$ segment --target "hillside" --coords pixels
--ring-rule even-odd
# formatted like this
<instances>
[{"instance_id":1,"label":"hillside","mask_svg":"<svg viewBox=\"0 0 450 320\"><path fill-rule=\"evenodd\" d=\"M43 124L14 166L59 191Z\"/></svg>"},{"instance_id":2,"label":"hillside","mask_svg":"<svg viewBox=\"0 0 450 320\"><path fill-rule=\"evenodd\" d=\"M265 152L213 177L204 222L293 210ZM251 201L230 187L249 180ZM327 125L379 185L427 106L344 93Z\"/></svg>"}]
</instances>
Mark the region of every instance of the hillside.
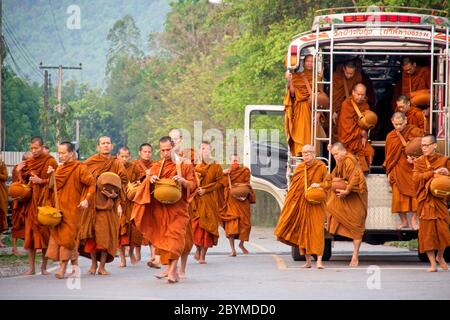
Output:
<instances>
[{"instance_id":1,"label":"hillside","mask_svg":"<svg viewBox=\"0 0 450 320\"><path fill-rule=\"evenodd\" d=\"M83 66L83 71L72 71L66 75L64 79L73 78L80 82L88 81L94 86L103 86L107 52L110 45L106 39L108 32L115 22L128 14L133 17L141 33L141 48L144 52L149 53L146 39L150 32L161 31L167 14L170 10L169 0L27 0L3 0L5 22L3 28L5 37L15 61L21 70L17 69L10 57L6 61L15 71L26 75L30 80L42 82L39 76L30 66L33 61L36 67L41 61L46 65L77 65L81 62ZM68 7L76 4L80 9L80 29L69 29L66 24L72 13L67 13ZM11 30L17 40L30 54L28 61L20 54L24 51L17 48Z\"/></svg>"}]
</instances>

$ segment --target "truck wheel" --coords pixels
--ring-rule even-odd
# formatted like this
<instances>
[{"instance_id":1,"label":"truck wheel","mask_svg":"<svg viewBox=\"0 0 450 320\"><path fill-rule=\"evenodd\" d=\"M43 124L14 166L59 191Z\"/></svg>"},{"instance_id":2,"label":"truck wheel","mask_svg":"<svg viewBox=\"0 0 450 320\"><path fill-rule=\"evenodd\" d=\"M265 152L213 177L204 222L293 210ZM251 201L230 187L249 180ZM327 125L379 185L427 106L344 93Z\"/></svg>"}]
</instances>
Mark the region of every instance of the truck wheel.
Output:
<instances>
[{"instance_id":1,"label":"truck wheel","mask_svg":"<svg viewBox=\"0 0 450 320\"><path fill-rule=\"evenodd\" d=\"M306 260L304 255L300 255L299 249L300 248L292 246L294 247L291 247L291 255L294 261L304 261Z\"/></svg>"},{"instance_id":2,"label":"truck wheel","mask_svg":"<svg viewBox=\"0 0 450 320\"><path fill-rule=\"evenodd\" d=\"M426 253L420 253L418 250L418 257L421 262L429 262L429 260Z\"/></svg>"},{"instance_id":3,"label":"truck wheel","mask_svg":"<svg viewBox=\"0 0 450 320\"><path fill-rule=\"evenodd\" d=\"M332 239L325 239L324 246L324 251L322 259L324 261L329 261L332 255Z\"/></svg>"}]
</instances>

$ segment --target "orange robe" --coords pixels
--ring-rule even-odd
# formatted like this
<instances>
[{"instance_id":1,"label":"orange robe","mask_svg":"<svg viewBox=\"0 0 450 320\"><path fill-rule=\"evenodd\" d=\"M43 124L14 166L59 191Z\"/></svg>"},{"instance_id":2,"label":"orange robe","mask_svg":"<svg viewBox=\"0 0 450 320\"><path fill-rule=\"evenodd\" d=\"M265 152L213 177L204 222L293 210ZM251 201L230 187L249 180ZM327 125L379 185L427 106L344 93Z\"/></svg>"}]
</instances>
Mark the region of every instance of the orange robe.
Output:
<instances>
[{"instance_id":1,"label":"orange robe","mask_svg":"<svg viewBox=\"0 0 450 320\"><path fill-rule=\"evenodd\" d=\"M59 206L63 216L60 224L59 224L51 230L50 240L46 256L53 260L75 260L78 256L78 237L81 221L81 216L78 204L88 196L91 197L95 194L96 187L94 178L88 170L86 165L76 160L60 165L55 172L56 185L57 189Z\"/></svg>"},{"instance_id":2,"label":"orange robe","mask_svg":"<svg viewBox=\"0 0 450 320\"><path fill-rule=\"evenodd\" d=\"M145 161L141 159L133 161L133 168L132 173L130 177L131 182L141 181L141 182L145 179L146 175L146 170L149 170L155 162L153 160ZM148 239L144 239L142 233L137 229L134 221L130 221L129 236L129 240L133 246L138 247L142 245L150 245ZM127 201L127 210L129 210L130 218L131 220L131 214L133 205L134 205L133 201L129 202Z\"/></svg>"},{"instance_id":3,"label":"orange robe","mask_svg":"<svg viewBox=\"0 0 450 320\"><path fill-rule=\"evenodd\" d=\"M7 215L8 213L8 194L6 184L8 177L7 169L5 164L1 159L0 162L0 233L8 229Z\"/></svg>"},{"instance_id":4,"label":"orange robe","mask_svg":"<svg viewBox=\"0 0 450 320\"><path fill-rule=\"evenodd\" d=\"M361 240L365 230L365 222L367 214L368 204L368 192L365 177L355 157L348 153L343 160L337 163L336 167L327 179L331 182L332 178L342 178L346 180L351 191L348 195L341 199L336 196L335 192L330 192L327 203L328 219L328 230L330 234L336 234L356 240Z\"/></svg>"},{"instance_id":5,"label":"orange robe","mask_svg":"<svg viewBox=\"0 0 450 320\"><path fill-rule=\"evenodd\" d=\"M122 209L124 214L121 215L119 219L119 246L130 245L130 230L131 228L130 223L130 219L132 207L132 202L125 197L124 205ZM132 162L128 162L124 164L127 174L127 180L128 182L132 181L133 172L134 170L134 166Z\"/></svg>"},{"instance_id":6,"label":"orange robe","mask_svg":"<svg viewBox=\"0 0 450 320\"><path fill-rule=\"evenodd\" d=\"M346 98L350 97L352 93L352 89L355 84L362 82L362 75L356 70L354 75L351 79L347 79L344 74L343 66L338 66L336 70L333 74L333 88L332 111L337 112L339 116L341 110L341 106L343 102Z\"/></svg>"},{"instance_id":7,"label":"orange robe","mask_svg":"<svg viewBox=\"0 0 450 320\"><path fill-rule=\"evenodd\" d=\"M221 187L220 180L223 174L223 171L220 165L215 163L207 164L205 162L196 165L195 170L196 174L198 174L200 182L200 187L205 190L205 193L201 196L197 194L193 201L195 202L194 207L195 207L192 218L192 225L194 236L194 243L196 246L207 247L211 247L217 244L219 235L218 231L219 219L218 195L216 190Z\"/></svg>"},{"instance_id":8,"label":"orange robe","mask_svg":"<svg viewBox=\"0 0 450 320\"><path fill-rule=\"evenodd\" d=\"M351 102L354 98L351 96L342 103L341 111L338 118L338 127L337 131L338 135L338 141L342 143L346 147L347 151L356 156L364 172L368 172L374 154L374 150L370 144L368 143L363 147L361 140L361 133L363 129L358 126L358 116ZM357 105L361 113L366 110L370 110L368 103L362 103Z\"/></svg>"},{"instance_id":9,"label":"orange robe","mask_svg":"<svg viewBox=\"0 0 450 320\"><path fill-rule=\"evenodd\" d=\"M194 238L192 226L192 218L194 210L194 201L195 193L190 193L188 200L189 205L188 207L189 219L188 223L186 227L185 244L182 255L186 255L190 253L194 244ZM195 150L192 148L183 149L179 152L179 156L185 159L186 163L192 166L192 169L195 175ZM197 182L194 180L195 185L194 190L197 188Z\"/></svg>"},{"instance_id":10,"label":"orange robe","mask_svg":"<svg viewBox=\"0 0 450 320\"><path fill-rule=\"evenodd\" d=\"M425 126L425 122L426 120L424 115L421 109L417 108L418 107L411 106L409 110L406 112L407 122L409 125L413 125L419 128L423 131L424 131Z\"/></svg>"},{"instance_id":11,"label":"orange robe","mask_svg":"<svg viewBox=\"0 0 450 320\"><path fill-rule=\"evenodd\" d=\"M80 241L82 241L79 250L81 255L90 258L90 253L96 252L97 261L100 261L101 255L101 251L107 251L107 263L113 261L118 246L119 224L119 219L117 209L119 202L124 209L125 199L125 188L128 180L126 170L121 161L114 157L106 158L100 154L96 154L89 158L84 162L96 181L101 174L105 172L112 172L118 174L122 181L122 189L119 196L114 200L114 204L111 209L101 210L96 208L96 201L97 195L94 195L91 199L89 208L84 211L82 218L82 226L80 230ZM97 188L96 193L100 193L101 189Z\"/></svg>"},{"instance_id":12,"label":"orange robe","mask_svg":"<svg viewBox=\"0 0 450 320\"><path fill-rule=\"evenodd\" d=\"M450 170L450 158L436 153L432 156L422 156L415 160L414 164L413 175L416 191L418 205L419 225L419 232L418 236L419 242L419 251L422 252L444 249L450 245L449 218L449 214L446 200L441 198L435 197L429 190L432 179L434 175L434 170L444 167Z\"/></svg>"},{"instance_id":13,"label":"orange robe","mask_svg":"<svg viewBox=\"0 0 450 320\"><path fill-rule=\"evenodd\" d=\"M403 72L402 74L401 81L396 85L394 89L394 93L392 105L394 106L394 111L396 108L396 101L399 95L404 95L411 98L411 92L427 89L431 89L431 71L429 67L423 66L416 66L415 72L411 75ZM424 126L428 130L430 125L429 116L425 118L426 123Z\"/></svg>"},{"instance_id":14,"label":"orange robe","mask_svg":"<svg viewBox=\"0 0 450 320\"><path fill-rule=\"evenodd\" d=\"M13 238L20 239L24 239L25 235L25 218L24 207L22 202L18 200L13 200L12 205L12 227L11 234ZM13 167L12 182L21 182L22 178L20 173L17 169L17 165Z\"/></svg>"},{"instance_id":15,"label":"orange robe","mask_svg":"<svg viewBox=\"0 0 450 320\"><path fill-rule=\"evenodd\" d=\"M32 191L32 197L28 202L24 204L25 220L25 234L24 249L47 249L50 233L49 227L40 224L37 217L38 213L38 206L42 206L48 204L48 192L46 187L49 181L49 176L47 173L48 167L51 166L56 169L58 165L56 161L51 155L42 154L38 157L33 157L25 161L25 166L22 170L22 178L27 182L31 175L33 174L44 180L42 184L37 184L31 183Z\"/></svg>"},{"instance_id":16,"label":"orange robe","mask_svg":"<svg viewBox=\"0 0 450 320\"><path fill-rule=\"evenodd\" d=\"M308 84L304 81L303 74L309 84L310 88L312 88L312 71L308 70L304 70L303 72L293 74L292 83L295 89L295 95L291 96L289 88L286 89L284 100L286 133L291 153L295 156L301 152L303 145L308 144L312 144L311 127L312 108L310 100L310 94L307 85ZM317 128L318 135L320 135L320 128Z\"/></svg>"},{"instance_id":17,"label":"orange robe","mask_svg":"<svg viewBox=\"0 0 450 320\"><path fill-rule=\"evenodd\" d=\"M326 217L326 210L325 203L317 204L311 204L305 197L305 162L301 162L296 168L291 180L288 193L277 224L274 231L277 240L292 246L298 246L302 254L313 254L322 255L324 248L324 224ZM325 181L328 174L327 168L321 160L314 160L312 164L306 168L307 176L307 187L314 183L319 183L326 191L329 187L329 182Z\"/></svg>"},{"instance_id":18,"label":"orange robe","mask_svg":"<svg viewBox=\"0 0 450 320\"><path fill-rule=\"evenodd\" d=\"M224 205L220 211L220 215L227 237L237 238L242 241L249 241L249 236L251 229L251 218L250 205L255 199L255 195L253 190L250 185L250 170L246 167L240 167L236 169L231 168L230 173L226 175L221 179L224 186ZM230 195L229 178L230 177L232 185L236 183L249 185L251 190L247 197L244 201L238 200Z\"/></svg>"},{"instance_id":19,"label":"orange robe","mask_svg":"<svg viewBox=\"0 0 450 320\"><path fill-rule=\"evenodd\" d=\"M173 204L162 204L153 197L153 191L154 185L149 182L152 175L157 175L160 170L162 161L158 161L152 167L149 175L138 189L134 201L135 202L132 213L132 218L135 222L137 227L150 242L157 248L157 252L161 257L162 264L169 264L171 260L175 260L179 258L184 251L185 243L186 227L189 222L188 203L188 196L195 188L193 165L181 163L181 174L189 182L188 189L183 188L182 197L179 201ZM177 173L175 164L170 160L166 160L161 173L160 178L173 178Z\"/></svg>"},{"instance_id":20,"label":"orange robe","mask_svg":"<svg viewBox=\"0 0 450 320\"><path fill-rule=\"evenodd\" d=\"M392 213L400 213L415 212L417 209L417 203L415 195L415 190L412 177L413 164L408 163L406 154L401 140L396 130L394 129L386 136L385 161L383 165L386 169L392 189ZM423 132L422 130L412 125L408 124L402 132L400 133L406 141L412 140L413 138L422 136Z\"/></svg>"}]
</instances>

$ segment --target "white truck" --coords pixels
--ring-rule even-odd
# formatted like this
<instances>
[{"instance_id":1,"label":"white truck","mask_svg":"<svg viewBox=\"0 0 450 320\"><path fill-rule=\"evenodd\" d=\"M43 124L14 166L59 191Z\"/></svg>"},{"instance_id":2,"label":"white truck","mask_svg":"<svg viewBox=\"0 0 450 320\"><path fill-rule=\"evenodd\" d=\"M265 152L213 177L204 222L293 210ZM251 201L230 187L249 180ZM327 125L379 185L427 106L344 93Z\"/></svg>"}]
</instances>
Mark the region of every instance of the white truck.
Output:
<instances>
[{"instance_id":1,"label":"white truck","mask_svg":"<svg viewBox=\"0 0 450 320\"><path fill-rule=\"evenodd\" d=\"M321 146L320 158L328 165L329 171L331 166L331 156L325 147L331 142L331 135L334 124L330 115L333 102L333 73L336 66L351 58L359 57L362 61L362 68L369 77L373 84L376 102L371 108L379 117L378 125L369 134L369 140L375 150L375 156L369 174L366 178L369 192L369 204L364 241L371 244L381 244L388 241L417 239L417 231L410 229L396 230L400 218L391 212L391 193L389 184L383 166L386 134L392 129L390 122L393 87L398 79L401 71L401 58L409 56L431 69L430 121L432 124L430 132L437 136L440 152L448 156L449 150L450 91L448 82L450 77L450 61L449 54L450 26L448 12L414 8L404 8L352 7L320 10L315 17L310 31L294 36L290 42L286 57L288 70L297 71L301 68L301 59L307 54L313 54L313 91L317 92L318 85L323 86L330 98L330 109L317 108L317 96L312 103L312 120L318 112L327 115L327 138L316 137L316 122L312 121L313 144ZM252 171L252 184L255 189L270 193L277 201L281 210L289 184L290 177L295 167L303 159L291 156L284 139L284 107L273 105L248 105L245 110L245 125L244 162ZM337 236L333 238L327 233L323 258L328 261L332 254L332 240L343 240ZM302 260L297 248L292 247L293 260ZM257 133L262 129L273 129L261 135ZM426 255L418 255L422 261L426 261ZM448 248L446 254L447 260L450 252ZM271 138L264 135L273 133Z\"/></svg>"}]
</instances>

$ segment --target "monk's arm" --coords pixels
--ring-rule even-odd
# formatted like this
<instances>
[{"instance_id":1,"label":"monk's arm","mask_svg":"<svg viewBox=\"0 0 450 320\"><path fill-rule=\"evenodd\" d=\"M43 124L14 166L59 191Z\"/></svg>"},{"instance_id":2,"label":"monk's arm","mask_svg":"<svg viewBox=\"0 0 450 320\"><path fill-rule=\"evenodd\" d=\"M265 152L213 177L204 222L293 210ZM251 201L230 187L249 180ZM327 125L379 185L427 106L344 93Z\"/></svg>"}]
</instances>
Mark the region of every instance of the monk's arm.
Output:
<instances>
[{"instance_id":1,"label":"monk's arm","mask_svg":"<svg viewBox=\"0 0 450 320\"><path fill-rule=\"evenodd\" d=\"M92 175L88 170L87 167L83 167L81 171L80 177L81 183L85 185L87 189L86 198L84 199L90 199L95 192L96 190L96 183L95 179Z\"/></svg>"},{"instance_id":2,"label":"monk's arm","mask_svg":"<svg viewBox=\"0 0 450 320\"><path fill-rule=\"evenodd\" d=\"M420 161L424 161L421 158L420 160L416 160L414 163L413 174L413 180L415 184L416 190L420 190L425 187L426 182L434 176L434 172L433 169L427 169L426 166L421 164Z\"/></svg>"},{"instance_id":3,"label":"monk's arm","mask_svg":"<svg viewBox=\"0 0 450 320\"><path fill-rule=\"evenodd\" d=\"M216 166L218 167L215 170L215 177L214 182L208 185L208 187L204 188L202 187L203 190L205 190L205 194L206 193L212 192L222 187L222 185L220 182L220 181L223 176L223 172L221 167L220 166Z\"/></svg>"},{"instance_id":4,"label":"monk's arm","mask_svg":"<svg viewBox=\"0 0 450 320\"><path fill-rule=\"evenodd\" d=\"M186 165L186 169L184 176L187 181L185 185L184 186L189 192L190 193L194 191L196 187L196 185L194 173L194 167L191 165Z\"/></svg>"},{"instance_id":5,"label":"monk's arm","mask_svg":"<svg viewBox=\"0 0 450 320\"><path fill-rule=\"evenodd\" d=\"M359 192L359 183L361 178L360 175L362 172L357 170L354 163L350 159L346 159L344 163L345 176L344 177L348 182L347 190L355 192Z\"/></svg>"},{"instance_id":6,"label":"monk's arm","mask_svg":"<svg viewBox=\"0 0 450 320\"><path fill-rule=\"evenodd\" d=\"M331 183L332 179L330 173L329 175L327 169L325 166L322 170L321 168L321 180L320 187L326 190L330 189L331 187Z\"/></svg>"},{"instance_id":7,"label":"monk's arm","mask_svg":"<svg viewBox=\"0 0 450 320\"><path fill-rule=\"evenodd\" d=\"M341 111L339 117L339 126L338 128L339 142L346 144L352 141L361 137L361 132L362 130L359 126L355 125L355 120L353 116L353 106L349 105L346 100L342 104Z\"/></svg>"}]
</instances>

